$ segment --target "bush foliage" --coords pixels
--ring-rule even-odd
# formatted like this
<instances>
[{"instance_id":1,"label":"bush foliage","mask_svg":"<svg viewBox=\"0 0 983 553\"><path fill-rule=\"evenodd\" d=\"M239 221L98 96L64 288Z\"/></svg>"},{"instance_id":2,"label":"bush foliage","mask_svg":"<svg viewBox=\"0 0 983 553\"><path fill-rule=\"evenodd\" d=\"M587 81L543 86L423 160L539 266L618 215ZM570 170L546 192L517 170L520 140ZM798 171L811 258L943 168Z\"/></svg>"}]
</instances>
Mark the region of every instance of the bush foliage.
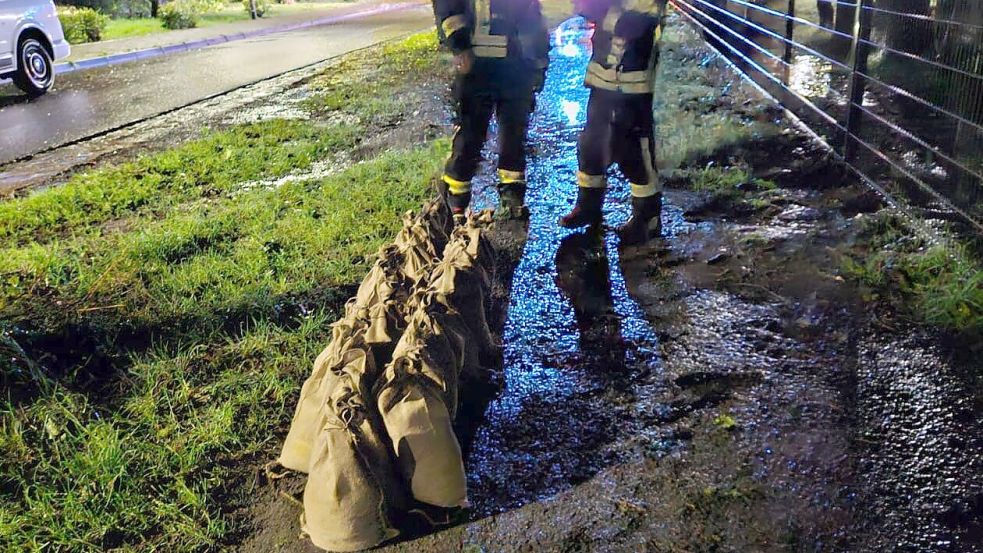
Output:
<instances>
[{"instance_id":1,"label":"bush foliage","mask_svg":"<svg viewBox=\"0 0 983 553\"><path fill-rule=\"evenodd\" d=\"M64 6L58 8L58 17L61 23L65 36L69 43L77 44L100 41L109 21L109 17L99 13L91 8Z\"/></svg>"},{"instance_id":2,"label":"bush foliage","mask_svg":"<svg viewBox=\"0 0 983 553\"><path fill-rule=\"evenodd\" d=\"M61 5L85 8L90 8L104 15L115 18L127 18L148 17L150 14L150 0L58 0L57 4Z\"/></svg>"},{"instance_id":3,"label":"bush foliage","mask_svg":"<svg viewBox=\"0 0 983 553\"><path fill-rule=\"evenodd\" d=\"M200 11L199 6L194 2L186 0L177 0L166 4L160 8L158 16L161 21L164 28L172 30L179 29L184 29L197 27L199 21Z\"/></svg>"}]
</instances>

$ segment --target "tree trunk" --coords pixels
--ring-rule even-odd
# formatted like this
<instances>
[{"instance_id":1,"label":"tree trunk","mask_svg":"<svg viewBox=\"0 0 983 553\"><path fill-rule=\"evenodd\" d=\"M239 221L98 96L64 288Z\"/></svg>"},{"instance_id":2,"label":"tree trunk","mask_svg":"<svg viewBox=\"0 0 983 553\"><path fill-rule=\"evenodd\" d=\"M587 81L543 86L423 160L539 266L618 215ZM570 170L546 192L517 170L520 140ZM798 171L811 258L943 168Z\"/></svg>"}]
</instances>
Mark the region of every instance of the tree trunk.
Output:
<instances>
[{"instance_id":1,"label":"tree trunk","mask_svg":"<svg viewBox=\"0 0 983 553\"><path fill-rule=\"evenodd\" d=\"M160 0L150 0L150 13L152 18L157 18L160 6Z\"/></svg>"}]
</instances>

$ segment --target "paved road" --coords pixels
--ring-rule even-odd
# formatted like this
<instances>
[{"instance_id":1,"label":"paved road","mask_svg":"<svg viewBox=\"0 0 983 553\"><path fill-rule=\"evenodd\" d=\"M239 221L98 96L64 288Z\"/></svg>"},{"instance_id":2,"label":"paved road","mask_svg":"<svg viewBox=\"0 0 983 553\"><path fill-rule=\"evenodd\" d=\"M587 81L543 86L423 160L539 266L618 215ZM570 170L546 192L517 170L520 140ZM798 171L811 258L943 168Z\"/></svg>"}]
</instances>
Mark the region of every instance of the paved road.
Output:
<instances>
[{"instance_id":1,"label":"paved road","mask_svg":"<svg viewBox=\"0 0 983 553\"><path fill-rule=\"evenodd\" d=\"M266 78L432 25L432 14L427 3L417 7L387 12L299 31L269 35L216 46L196 51L60 76L53 92L29 103L10 85L0 85L0 164L4 163L139 120Z\"/></svg>"}]
</instances>

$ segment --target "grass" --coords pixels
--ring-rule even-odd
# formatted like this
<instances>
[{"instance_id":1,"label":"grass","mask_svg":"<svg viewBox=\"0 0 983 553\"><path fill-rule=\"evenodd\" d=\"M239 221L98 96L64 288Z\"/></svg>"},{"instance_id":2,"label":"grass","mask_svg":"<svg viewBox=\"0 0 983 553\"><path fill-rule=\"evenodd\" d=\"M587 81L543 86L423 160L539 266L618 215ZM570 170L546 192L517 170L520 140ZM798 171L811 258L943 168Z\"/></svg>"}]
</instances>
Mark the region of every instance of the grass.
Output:
<instances>
[{"instance_id":1,"label":"grass","mask_svg":"<svg viewBox=\"0 0 983 553\"><path fill-rule=\"evenodd\" d=\"M730 71L720 71L715 67L722 62L707 54L705 44L688 25L668 25L662 38L660 64L654 97L657 143L657 158L660 171L670 171L707 157L738 144L760 140L775 132L777 126L753 120L742 120L726 109L715 109L736 85Z\"/></svg>"},{"instance_id":2,"label":"grass","mask_svg":"<svg viewBox=\"0 0 983 553\"><path fill-rule=\"evenodd\" d=\"M732 200L742 195L741 187L747 185L756 190L774 190L777 185L769 180L754 177L748 168L743 166L731 166L725 167L711 166L703 169L690 171L691 179L691 187L696 191L707 194L713 198L723 200Z\"/></svg>"},{"instance_id":3,"label":"grass","mask_svg":"<svg viewBox=\"0 0 983 553\"><path fill-rule=\"evenodd\" d=\"M124 19L112 19L107 26L102 36L102 41L168 32L162 25L159 19L153 18L140 18ZM240 3L233 3L215 12L203 14L199 16L198 28L202 28L222 24L249 20L250 16ZM292 4L275 4L263 19L274 19L278 17L311 11L320 9L333 3L323 2L300 2Z\"/></svg>"},{"instance_id":4,"label":"grass","mask_svg":"<svg viewBox=\"0 0 983 553\"><path fill-rule=\"evenodd\" d=\"M339 151L352 149L373 127L357 123L344 128L317 118L311 121L271 121L215 131L179 147L75 176L68 184L0 204L0 378L7 393L0 403L0 551L100 550L197 551L224 548L241 535L255 467L272 458L291 415L296 394L348 293L367 271L373 253L396 233L402 212L421 205L448 149L446 141L417 144L366 159L327 177L290 179L270 186L262 179L301 171ZM415 38L379 51L382 72L413 64L423 80L437 81L441 65L432 38ZM409 84L389 89L390 107L408 93ZM366 113L350 108L358 121L372 119ZM337 91L326 83L321 94Z\"/></svg>"},{"instance_id":5,"label":"grass","mask_svg":"<svg viewBox=\"0 0 983 553\"><path fill-rule=\"evenodd\" d=\"M108 24L102 35L102 41L132 37L149 35L166 31L163 27L161 21L155 18L136 18L124 19L111 19Z\"/></svg>"},{"instance_id":6,"label":"grass","mask_svg":"<svg viewBox=\"0 0 983 553\"><path fill-rule=\"evenodd\" d=\"M868 223L865 231L867 247L856 249L843 259L842 267L845 274L867 287L870 300L885 297L901 307L911 316L925 323L966 337L969 343L979 344L983 336L983 267L965 246L957 243L929 244L919 237L897 216L879 216Z\"/></svg>"},{"instance_id":7,"label":"grass","mask_svg":"<svg viewBox=\"0 0 983 553\"><path fill-rule=\"evenodd\" d=\"M420 33L400 42L398 48L392 45L383 46L383 55L394 63L384 66L366 66L362 60L350 60L340 67L340 71L328 73L312 83L312 88L317 92L304 103L305 108L313 114L337 113L354 116L362 122L374 121L378 124L387 124L389 116L401 114L419 100L419 96L413 94L393 95L392 90L397 87L411 87L416 84L424 83L431 73L426 70L433 62L432 55L436 48L436 36L428 33ZM360 78L356 80L351 79L351 74L359 74Z\"/></svg>"},{"instance_id":8,"label":"grass","mask_svg":"<svg viewBox=\"0 0 983 553\"><path fill-rule=\"evenodd\" d=\"M349 149L355 144L357 128L339 125L323 128L305 122L273 120L214 133L175 149L150 157L146 157L105 170L77 175L63 186L37 194L0 204L0 239L6 244L24 245L30 242L44 243L69 234L98 234L102 231L97 225L117 218L163 210L193 199L226 195L234 191L239 184L246 181L282 175L307 168L314 159L322 158L331 152Z\"/></svg>"}]
</instances>

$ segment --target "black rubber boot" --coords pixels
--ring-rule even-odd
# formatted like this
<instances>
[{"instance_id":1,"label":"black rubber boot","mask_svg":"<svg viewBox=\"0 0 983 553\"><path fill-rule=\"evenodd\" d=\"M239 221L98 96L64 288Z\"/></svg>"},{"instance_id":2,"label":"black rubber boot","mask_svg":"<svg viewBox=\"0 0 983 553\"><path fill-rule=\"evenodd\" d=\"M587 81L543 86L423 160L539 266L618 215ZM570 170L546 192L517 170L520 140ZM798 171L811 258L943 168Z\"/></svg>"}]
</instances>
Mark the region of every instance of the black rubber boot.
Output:
<instances>
[{"instance_id":1,"label":"black rubber boot","mask_svg":"<svg viewBox=\"0 0 983 553\"><path fill-rule=\"evenodd\" d=\"M662 194L658 193L652 196L641 198L633 196L631 201L632 209L632 215L626 224L618 229L618 232L622 246L631 246L646 243L651 239L660 236L662 224L661 218Z\"/></svg>"},{"instance_id":2,"label":"black rubber boot","mask_svg":"<svg viewBox=\"0 0 983 553\"><path fill-rule=\"evenodd\" d=\"M559 219L559 226L566 228L576 228L584 226L593 226L600 225L603 220L602 207L606 189L604 188L597 188L579 187L577 201L571 212Z\"/></svg>"},{"instance_id":3,"label":"black rubber boot","mask_svg":"<svg viewBox=\"0 0 983 553\"><path fill-rule=\"evenodd\" d=\"M526 190L526 184L510 183L508 184L499 184L497 188L499 195L499 205L495 213L494 217L496 221L523 220L529 216L529 211L524 201Z\"/></svg>"},{"instance_id":4,"label":"black rubber boot","mask_svg":"<svg viewBox=\"0 0 983 553\"><path fill-rule=\"evenodd\" d=\"M449 206L455 226L459 226L465 224L466 220L466 213L471 200L472 195L470 191L462 194L455 194L447 192L446 197L448 206Z\"/></svg>"}]
</instances>

